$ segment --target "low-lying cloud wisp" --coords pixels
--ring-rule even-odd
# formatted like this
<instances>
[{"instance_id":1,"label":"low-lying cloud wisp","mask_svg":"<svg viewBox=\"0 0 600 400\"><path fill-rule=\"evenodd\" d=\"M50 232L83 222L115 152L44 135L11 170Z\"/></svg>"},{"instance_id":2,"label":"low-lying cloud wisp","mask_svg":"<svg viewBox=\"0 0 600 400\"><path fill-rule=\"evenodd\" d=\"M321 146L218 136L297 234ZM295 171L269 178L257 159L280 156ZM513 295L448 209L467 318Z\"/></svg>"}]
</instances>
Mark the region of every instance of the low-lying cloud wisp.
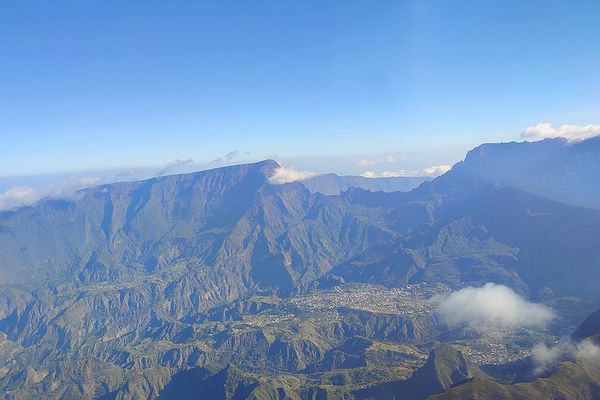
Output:
<instances>
[{"instance_id":1,"label":"low-lying cloud wisp","mask_svg":"<svg viewBox=\"0 0 600 400\"><path fill-rule=\"evenodd\" d=\"M438 165L434 166L431 166L423 169L423 174L426 176L438 176L444 174L449 171L452 167L451 165Z\"/></svg>"},{"instance_id":2,"label":"low-lying cloud wisp","mask_svg":"<svg viewBox=\"0 0 600 400\"><path fill-rule=\"evenodd\" d=\"M467 287L452 293L445 298L435 300L440 303L439 313L450 328L465 326L481 331L492 329L514 329L524 327L542 327L550 321L554 315L552 310L543 305L529 302L504 285L500 285L492 283L488 283L481 287Z\"/></svg>"},{"instance_id":3,"label":"low-lying cloud wisp","mask_svg":"<svg viewBox=\"0 0 600 400\"><path fill-rule=\"evenodd\" d=\"M378 178L401 177L412 177L420 175L418 171L403 170L398 170L394 171L384 171L382 172L366 171L359 176L367 178Z\"/></svg>"},{"instance_id":4,"label":"low-lying cloud wisp","mask_svg":"<svg viewBox=\"0 0 600 400\"><path fill-rule=\"evenodd\" d=\"M27 205L31 205L42 199L44 197L39 188L23 186L18 186L9 189L0 195L0 211L11 210Z\"/></svg>"},{"instance_id":5,"label":"low-lying cloud wisp","mask_svg":"<svg viewBox=\"0 0 600 400\"><path fill-rule=\"evenodd\" d=\"M550 347L542 343L535 345L532 350L532 357L534 364L534 374L539 374L551 369L560 362L565 361L581 361L595 363L600 365L600 347L589 339L578 342L575 342L569 339Z\"/></svg>"},{"instance_id":6,"label":"low-lying cloud wisp","mask_svg":"<svg viewBox=\"0 0 600 400\"><path fill-rule=\"evenodd\" d=\"M304 171L298 170L291 167L281 166L277 168L269 178L269 182L272 184L282 184L305 180L319 175L318 173L310 171Z\"/></svg>"},{"instance_id":7,"label":"low-lying cloud wisp","mask_svg":"<svg viewBox=\"0 0 600 400\"><path fill-rule=\"evenodd\" d=\"M78 189L93 186L101 183L104 179L96 177L82 177L74 179L70 179L62 182L58 182L50 185L36 187L26 186L19 186L13 187L0 194L0 211L14 210L21 207L33 205L41 200L49 198L54 199L70 199L75 197Z\"/></svg>"},{"instance_id":8,"label":"low-lying cloud wisp","mask_svg":"<svg viewBox=\"0 0 600 400\"><path fill-rule=\"evenodd\" d=\"M396 163L399 161L408 159L409 158L405 155L396 156L392 155L388 155L384 157L376 159L361 159L356 162L356 166L366 167L370 167L374 166L378 164L387 163Z\"/></svg>"}]
</instances>

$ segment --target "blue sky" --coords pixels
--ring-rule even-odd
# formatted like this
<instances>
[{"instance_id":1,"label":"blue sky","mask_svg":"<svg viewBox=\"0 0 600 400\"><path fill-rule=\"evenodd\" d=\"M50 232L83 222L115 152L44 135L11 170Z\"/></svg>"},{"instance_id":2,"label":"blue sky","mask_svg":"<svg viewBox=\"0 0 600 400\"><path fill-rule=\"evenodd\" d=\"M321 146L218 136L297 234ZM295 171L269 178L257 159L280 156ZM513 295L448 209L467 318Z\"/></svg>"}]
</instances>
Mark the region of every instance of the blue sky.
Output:
<instances>
[{"instance_id":1,"label":"blue sky","mask_svg":"<svg viewBox=\"0 0 600 400\"><path fill-rule=\"evenodd\" d=\"M451 164L461 159L465 151L481 142L517 140L526 127L546 122L553 124L597 124L600 116L600 1L535 1L210 1L4 1L0 3L0 176L66 172L164 165L177 159L206 163L235 149L237 162L274 157L304 168L345 173L361 173L368 165L359 160L371 160L370 169L419 169L430 165ZM378 165L378 161L392 155L393 165Z\"/></svg>"}]
</instances>

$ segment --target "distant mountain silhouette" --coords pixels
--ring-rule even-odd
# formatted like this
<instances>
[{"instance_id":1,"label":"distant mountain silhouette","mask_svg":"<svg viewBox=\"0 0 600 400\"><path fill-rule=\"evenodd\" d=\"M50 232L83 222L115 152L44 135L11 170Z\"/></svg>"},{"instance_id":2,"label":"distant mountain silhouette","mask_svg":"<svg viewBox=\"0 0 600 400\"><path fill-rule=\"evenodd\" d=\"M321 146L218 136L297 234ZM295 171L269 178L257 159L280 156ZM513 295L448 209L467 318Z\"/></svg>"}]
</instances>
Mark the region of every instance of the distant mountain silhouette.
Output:
<instances>
[{"instance_id":1,"label":"distant mountain silhouette","mask_svg":"<svg viewBox=\"0 0 600 400\"><path fill-rule=\"evenodd\" d=\"M398 191L407 192L432 179L425 177L392 177L370 178L359 176L341 176L334 174L323 174L301 181L311 192L318 192L327 195L337 195L351 188L355 188L373 191L393 192Z\"/></svg>"}]
</instances>

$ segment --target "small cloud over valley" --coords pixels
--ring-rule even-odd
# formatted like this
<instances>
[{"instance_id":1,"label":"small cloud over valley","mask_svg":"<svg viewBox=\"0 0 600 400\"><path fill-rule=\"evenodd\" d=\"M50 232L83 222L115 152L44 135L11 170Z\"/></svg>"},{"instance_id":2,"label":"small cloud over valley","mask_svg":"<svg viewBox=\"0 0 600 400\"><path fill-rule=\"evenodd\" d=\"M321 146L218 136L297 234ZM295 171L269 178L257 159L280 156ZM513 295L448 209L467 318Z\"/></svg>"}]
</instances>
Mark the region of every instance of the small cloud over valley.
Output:
<instances>
[{"instance_id":1,"label":"small cloud over valley","mask_svg":"<svg viewBox=\"0 0 600 400\"><path fill-rule=\"evenodd\" d=\"M481 287L467 287L453 293L442 299L438 299L440 314L448 326L452 328L465 326L480 331L485 331L491 329L515 329L525 327L543 327L553 318L554 314L552 310L543 305L530 302L520 296L508 287L492 283L488 283Z\"/></svg>"}]
</instances>

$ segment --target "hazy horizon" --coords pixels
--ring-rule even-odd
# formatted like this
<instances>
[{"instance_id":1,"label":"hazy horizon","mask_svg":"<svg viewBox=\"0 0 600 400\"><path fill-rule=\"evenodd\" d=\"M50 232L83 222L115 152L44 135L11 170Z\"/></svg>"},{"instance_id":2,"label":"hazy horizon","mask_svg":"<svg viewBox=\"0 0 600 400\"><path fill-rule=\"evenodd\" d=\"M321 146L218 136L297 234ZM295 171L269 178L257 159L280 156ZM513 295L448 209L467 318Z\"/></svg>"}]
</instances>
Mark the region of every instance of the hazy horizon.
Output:
<instances>
[{"instance_id":1,"label":"hazy horizon","mask_svg":"<svg viewBox=\"0 0 600 400\"><path fill-rule=\"evenodd\" d=\"M489 3L455 2L380 2L375 7L359 1L322 3L307 2L270 4L266 2L222 4L176 2L167 7L155 2L100 3L91 8L75 2L9 2L0 6L0 44L5 62L0 64L3 93L0 97L2 136L0 177L158 167L183 159L206 165L235 151L237 161L253 161L268 158L280 159L298 168L358 175L368 172L379 174L453 164L480 143L518 140L531 129L545 135L563 135L562 125L598 131L598 83L600 29L595 19L600 7L597 2L542 1Z\"/></svg>"}]
</instances>

